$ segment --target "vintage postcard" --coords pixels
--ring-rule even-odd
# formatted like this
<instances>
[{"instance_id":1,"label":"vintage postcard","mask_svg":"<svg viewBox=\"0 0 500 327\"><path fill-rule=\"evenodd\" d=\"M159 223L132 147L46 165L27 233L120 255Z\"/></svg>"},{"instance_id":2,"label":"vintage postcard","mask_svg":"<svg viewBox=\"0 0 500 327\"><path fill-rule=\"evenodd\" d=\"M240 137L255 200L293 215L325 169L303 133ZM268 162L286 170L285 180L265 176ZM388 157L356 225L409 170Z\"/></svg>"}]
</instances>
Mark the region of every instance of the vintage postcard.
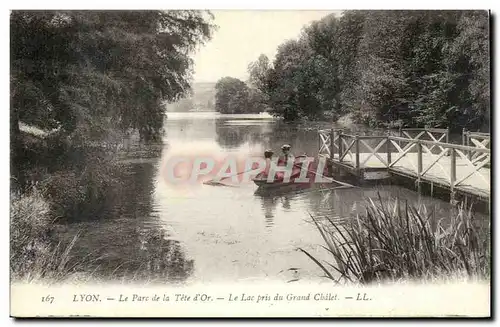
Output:
<instances>
[{"instance_id":1,"label":"vintage postcard","mask_svg":"<svg viewBox=\"0 0 500 327\"><path fill-rule=\"evenodd\" d=\"M490 317L491 258L490 11L482 10L11 10L10 15L10 316L17 317Z\"/></svg>"}]
</instances>

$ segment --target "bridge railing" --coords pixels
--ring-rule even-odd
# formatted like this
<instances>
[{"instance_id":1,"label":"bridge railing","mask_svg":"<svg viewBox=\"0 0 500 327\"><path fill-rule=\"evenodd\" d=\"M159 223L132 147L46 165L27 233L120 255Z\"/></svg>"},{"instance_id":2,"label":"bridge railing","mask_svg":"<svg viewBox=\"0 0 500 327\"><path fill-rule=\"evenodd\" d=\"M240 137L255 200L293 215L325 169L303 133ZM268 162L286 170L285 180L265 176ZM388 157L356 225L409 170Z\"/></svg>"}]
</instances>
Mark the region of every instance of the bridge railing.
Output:
<instances>
[{"instance_id":1,"label":"bridge railing","mask_svg":"<svg viewBox=\"0 0 500 327\"><path fill-rule=\"evenodd\" d=\"M351 162L353 166L360 169L367 167L369 163L378 162L384 167L387 167L389 161L382 154L387 149L388 141L388 136L369 136L363 135L339 134L338 139L339 146L338 151L338 158L339 162Z\"/></svg>"},{"instance_id":2,"label":"bridge railing","mask_svg":"<svg viewBox=\"0 0 500 327\"><path fill-rule=\"evenodd\" d=\"M423 179L441 183L449 186L452 194L458 188L472 190L477 194L489 198L490 190L490 174L491 154L489 133L467 132L464 142L470 145L455 144L438 141L447 139L447 130L437 130L431 131L432 137L415 129L402 134L406 137L394 136L391 130L385 135L374 136L344 133L340 130L323 130L320 134L321 152L336 161L360 171L369 168L384 168L394 172L401 172L414 176L419 183ZM423 139L424 136L432 139Z\"/></svg>"},{"instance_id":3,"label":"bridge railing","mask_svg":"<svg viewBox=\"0 0 500 327\"><path fill-rule=\"evenodd\" d=\"M438 142L448 143L449 137L449 129L431 128L401 128L397 131L399 131L399 137L403 137L413 139L421 139L425 140L426 139Z\"/></svg>"},{"instance_id":4,"label":"bridge railing","mask_svg":"<svg viewBox=\"0 0 500 327\"><path fill-rule=\"evenodd\" d=\"M334 155L338 153L339 145L339 136L342 132L342 129L324 129L318 131L319 139L319 152L318 150L319 155L325 155L329 157L333 157Z\"/></svg>"},{"instance_id":5,"label":"bridge railing","mask_svg":"<svg viewBox=\"0 0 500 327\"><path fill-rule=\"evenodd\" d=\"M357 142L357 136L352 135L348 134L339 133L338 139L338 158L339 162L348 161L352 161L359 162L359 142Z\"/></svg>"},{"instance_id":6,"label":"bridge railing","mask_svg":"<svg viewBox=\"0 0 500 327\"><path fill-rule=\"evenodd\" d=\"M409 140L404 138L392 137L388 137L393 144L398 141L408 142L417 149L417 157L408 155L408 152L400 151L399 157L404 157L414 164L416 161L416 167L415 172L418 179L425 177L444 180L448 182L452 191L458 187L482 187L490 188L490 174L489 170L483 170L491 161L491 149L438 142L419 140ZM431 146L436 146L442 149L441 153L435 154L430 151ZM387 168L395 168L397 161L393 161ZM471 160L468 155L470 152L475 159ZM456 172L459 165L461 168L459 173ZM435 166L440 171L432 170ZM448 155L450 158L443 158Z\"/></svg>"},{"instance_id":7,"label":"bridge railing","mask_svg":"<svg viewBox=\"0 0 500 327\"><path fill-rule=\"evenodd\" d=\"M481 148L486 149L490 149L491 143L490 137L490 133L485 133L468 131L464 129L462 132L462 144L468 146ZM483 154L467 152L468 158L474 162L482 159Z\"/></svg>"},{"instance_id":8,"label":"bridge railing","mask_svg":"<svg viewBox=\"0 0 500 327\"><path fill-rule=\"evenodd\" d=\"M450 134L448 129L432 128L400 128L397 130L393 130L389 135L402 138L406 138L414 140L425 140L432 141L436 142L449 143ZM435 153L440 153L443 149L432 145L429 149Z\"/></svg>"},{"instance_id":9,"label":"bridge railing","mask_svg":"<svg viewBox=\"0 0 500 327\"><path fill-rule=\"evenodd\" d=\"M370 158L376 155L374 149L382 149L385 143L387 143L387 153L391 152L391 143L383 140L387 135L396 137L405 138L412 140L428 140L438 142L448 142L449 136L449 129L427 128L401 128L396 130L392 129L382 130L377 130L380 135L361 135L358 133L346 133L341 129L324 129L318 131L319 137L318 151L319 155L327 156L332 158L337 156L341 162L345 158L353 161L355 157L354 153L366 152L370 153ZM415 147L411 146L411 143L398 141L398 145L404 149L402 150L416 151ZM353 144L352 142L357 134L362 141L358 150L353 152ZM438 146L433 145L428 148L436 153L440 153L443 149ZM342 139L339 139L339 135L342 135Z\"/></svg>"},{"instance_id":10,"label":"bridge railing","mask_svg":"<svg viewBox=\"0 0 500 327\"><path fill-rule=\"evenodd\" d=\"M401 128L397 129L377 130L379 135L376 137L387 135L414 140L425 140L448 143L449 137L449 129L429 128ZM342 144L349 145L344 142L339 141L339 136L340 134L354 137L354 135L359 135L365 140L364 144L370 142L373 138L365 138L365 136L374 136L373 134L369 135L360 135L360 133L346 132L342 129L337 129L324 129L318 131L319 137L318 152L320 155L333 156L339 153L340 148L338 147ZM436 146L431 146L430 150L440 154L443 149ZM379 142L374 143L376 144L371 144L370 147L376 147ZM371 131L371 133L375 133L375 131Z\"/></svg>"},{"instance_id":11,"label":"bridge railing","mask_svg":"<svg viewBox=\"0 0 500 327\"><path fill-rule=\"evenodd\" d=\"M319 138L318 141L319 141L318 152L319 155L325 155L329 157L333 157L335 142L335 136L334 129L329 130L325 129L326 130L319 130L318 133Z\"/></svg>"}]
</instances>

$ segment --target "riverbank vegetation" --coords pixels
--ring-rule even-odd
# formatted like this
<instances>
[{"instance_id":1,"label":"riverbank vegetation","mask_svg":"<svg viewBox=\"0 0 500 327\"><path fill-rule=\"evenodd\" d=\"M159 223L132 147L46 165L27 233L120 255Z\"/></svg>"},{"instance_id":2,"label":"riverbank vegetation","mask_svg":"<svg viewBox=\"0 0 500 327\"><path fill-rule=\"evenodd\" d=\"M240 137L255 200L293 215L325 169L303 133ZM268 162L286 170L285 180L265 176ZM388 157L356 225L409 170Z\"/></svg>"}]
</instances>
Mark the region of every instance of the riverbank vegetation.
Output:
<instances>
[{"instance_id":1,"label":"riverbank vegetation","mask_svg":"<svg viewBox=\"0 0 500 327\"><path fill-rule=\"evenodd\" d=\"M266 111L266 108L263 95L257 89L250 87L244 82L236 78L230 77L223 77L215 84L215 111L225 114L243 114L258 113Z\"/></svg>"},{"instance_id":2,"label":"riverbank vegetation","mask_svg":"<svg viewBox=\"0 0 500 327\"><path fill-rule=\"evenodd\" d=\"M46 197L34 186L30 191L22 194L14 194L11 199L10 230L10 265L11 279L16 281L35 282L42 280L47 283L70 282L85 282L102 280L127 283L141 281L151 282L182 281L193 271L193 261L186 259L177 241L167 239L165 231L160 229L144 231L131 230L127 235L132 235L139 240L137 247L128 247L123 244L116 245L129 258L125 266L122 260L115 260L110 250L114 247L109 245L102 247L103 253L89 253L79 241L85 237L85 231L75 234L61 235L59 231L65 227L60 224L56 224L57 220ZM130 240L118 240L125 243ZM109 234L113 231L102 231Z\"/></svg>"},{"instance_id":3,"label":"riverbank vegetation","mask_svg":"<svg viewBox=\"0 0 500 327\"><path fill-rule=\"evenodd\" d=\"M53 229L58 225L97 217L111 191L116 189L120 167L114 157L129 135L137 135L140 142L156 142L162 135L166 102L175 101L189 92L192 73L192 61L190 54L201 44L210 39L214 27L210 12L191 11L12 11L10 18L10 88L11 230L11 272L14 277L45 276L57 272L68 272L74 268L74 263L69 265L69 252L74 244L72 239L63 244Z\"/></svg>"},{"instance_id":4,"label":"riverbank vegetation","mask_svg":"<svg viewBox=\"0 0 500 327\"><path fill-rule=\"evenodd\" d=\"M322 269L326 277L337 283L359 283L363 284L405 281L410 280L426 281L445 280L449 278L455 278L471 280L489 280L491 272L491 240L489 236L485 238L481 237L472 212L463 206L458 208L457 212L447 217L437 217L424 206L410 205L397 199L387 201L367 199L365 212L346 224L340 224L329 218L311 217L325 243L323 248L331 259L330 262L322 262L304 249L299 249Z\"/></svg>"},{"instance_id":5,"label":"riverbank vegetation","mask_svg":"<svg viewBox=\"0 0 500 327\"><path fill-rule=\"evenodd\" d=\"M408 127L423 127L427 125L455 130L468 129L489 131L490 103L490 74L489 15L488 11L386 11L382 10L370 11L347 10L340 17L333 14L305 26L299 38L285 41L278 47L276 57L272 63L264 54L249 66L249 85L260 92L261 97L274 114L287 120L308 119L337 119L348 114L356 122L376 126L385 126L396 123Z\"/></svg>"}]
</instances>

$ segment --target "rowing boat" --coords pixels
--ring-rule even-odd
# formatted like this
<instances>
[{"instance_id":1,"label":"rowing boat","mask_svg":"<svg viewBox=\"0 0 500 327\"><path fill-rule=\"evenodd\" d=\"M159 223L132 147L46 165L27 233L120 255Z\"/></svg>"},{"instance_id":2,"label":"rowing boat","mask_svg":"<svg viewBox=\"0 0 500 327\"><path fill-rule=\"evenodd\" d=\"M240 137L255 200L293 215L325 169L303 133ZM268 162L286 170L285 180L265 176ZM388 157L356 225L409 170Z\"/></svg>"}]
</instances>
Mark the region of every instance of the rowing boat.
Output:
<instances>
[{"instance_id":1,"label":"rowing boat","mask_svg":"<svg viewBox=\"0 0 500 327\"><path fill-rule=\"evenodd\" d=\"M311 183L302 181L298 182L296 181L299 177L301 172L301 168L303 163L297 158L292 170L289 180L284 181L284 172L277 172L274 177L269 180L267 173L263 172L256 175L253 179L254 183L260 188L278 188L293 185L297 185L299 184L303 186ZM306 176L306 180L310 181L314 175L308 170Z\"/></svg>"}]
</instances>

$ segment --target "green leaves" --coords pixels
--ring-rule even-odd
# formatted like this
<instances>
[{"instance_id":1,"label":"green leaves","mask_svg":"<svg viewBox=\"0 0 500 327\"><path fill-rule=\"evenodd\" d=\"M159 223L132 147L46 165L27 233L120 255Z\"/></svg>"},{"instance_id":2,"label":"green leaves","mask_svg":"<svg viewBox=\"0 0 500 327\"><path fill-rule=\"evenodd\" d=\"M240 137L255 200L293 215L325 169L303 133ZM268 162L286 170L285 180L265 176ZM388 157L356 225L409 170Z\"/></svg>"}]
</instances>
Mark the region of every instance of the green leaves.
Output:
<instances>
[{"instance_id":1,"label":"green leaves","mask_svg":"<svg viewBox=\"0 0 500 327\"><path fill-rule=\"evenodd\" d=\"M48 121L56 121L64 126L64 132L69 136L80 126L86 125L85 129L103 121L114 122L108 129L139 130L144 138L155 138L159 132L165 111L163 103L176 100L188 92L192 69L192 59L188 56L197 46L210 38L213 26L210 21L210 15L197 11L118 11L14 11L11 15L11 77L15 81L12 85L12 108L18 113L17 118L21 121L27 121L38 126L46 126ZM27 93L23 91L23 85L32 85L33 92Z\"/></svg>"},{"instance_id":2,"label":"green leaves","mask_svg":"<svg viewBox=\"0 0 500 327\"><path fill-rule=\"evenodd\" d=\"M305 27L299 39L286 41L278 47L276 57L272 65L264 64L264 58L259 59L252 67L251 78L262 81L265 76L267 83L259 83L265 87L266 100L275 113L288 119L295 119L303 117L320 118L324 112L334 117L350 113L359 121L374 125L388 125L397 120L408 126L423 126L446 127L457 130L466 127L470 129L488 129L490 111L489 104L489 24L487 11L427 11L381 10L376 11L344 11L341 17L330 15Z\"/></svg>"},{"instance_id":3,"label":"green leaves","mask_svg":"<svg viewBox=\"0 0 500 327\"><path fill-rule=\"evenodd\" d=\"M215 87L216 91L215 98L215 109L220 112L228 114L251 113L257 113L265 111L266 109L264 102L264 97L258 89L249 87L242 81L238 79L230 77L224 77L217 82Z\"/></svg>"}]
</instances>

